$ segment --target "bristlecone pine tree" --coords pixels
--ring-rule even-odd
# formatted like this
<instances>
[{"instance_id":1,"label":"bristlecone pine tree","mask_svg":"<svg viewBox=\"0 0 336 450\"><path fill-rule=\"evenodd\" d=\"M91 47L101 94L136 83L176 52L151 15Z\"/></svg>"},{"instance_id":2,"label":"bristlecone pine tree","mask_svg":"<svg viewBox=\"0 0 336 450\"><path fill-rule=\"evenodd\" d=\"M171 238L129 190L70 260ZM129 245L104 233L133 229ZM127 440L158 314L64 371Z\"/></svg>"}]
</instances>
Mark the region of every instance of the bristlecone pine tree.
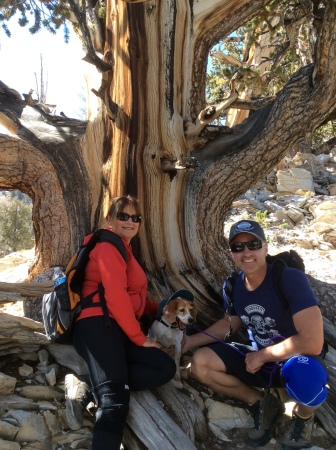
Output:
<instances>
[{"instance_id":1,"label":"bristlecone pine tree","mask_svg":"<svg viewBox=\"0 0 336 450\"><path fill-rule=\"evenodd\" d=\"M71 15L64 2L44 2L50 14L48 19L37 13L30 31L35 32L43 25L55 31L70 17L82 38L86 61L96 67L101 76L101 86L89 85L89 122L48 115L40 105L30 104L10 86L0 85L0 120L13 134L0 134L1 157L0 184L1 189L19 189L33 199L33 219L37 258L30 277L53 265L65 264L88 232L102 225L112 195L133 194L141 201L144 222L134 248L148 275L150 294L157 299L162 299L175 289L183 287L193 290L201 311L202 326L211 323L220 310L222 281L232 267L223 233L225 215L232 202L272 169L286 153L320 126L335 118L336 78L336 1L303 1L294 2L257 0L225 1L221 0L195 1L179 0L151 1L113 0L79 3L69 0ZM230 41L237 43L225 59L217 47L217 55L226 61L227 66L223 73L222 90L208 96L217 103L206 104L206 70L209 52L218 42ZM5 21L15 12L16 3L6 2L7 8L2 7L0 18L7 31L11 24ZM319 288L324 312L332 299L328 288ZM224 111L230 127L210 127ZM90 107L93 96L101 102L98 114ZM21 2L22 25L26 23L27 3ZM232 112L237 110L249 112L239 117Z\"/></svg>"}]
</instances>

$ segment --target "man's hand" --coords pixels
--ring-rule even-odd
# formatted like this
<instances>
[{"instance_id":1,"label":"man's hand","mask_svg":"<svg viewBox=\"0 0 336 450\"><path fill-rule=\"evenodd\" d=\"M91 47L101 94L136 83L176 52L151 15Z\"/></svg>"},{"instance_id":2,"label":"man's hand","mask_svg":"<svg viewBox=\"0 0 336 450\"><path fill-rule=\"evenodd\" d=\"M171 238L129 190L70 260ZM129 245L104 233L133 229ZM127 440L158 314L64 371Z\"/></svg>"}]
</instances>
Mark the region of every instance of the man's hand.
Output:
<instances>
[{"instance_id":1,"label":"man's hand","mask_svg":"<svg viewBox=\"0 0 336 450\"><path fill-rule=\"evenodd\" d=\"M260 370L260 369L266 362L263 357L263 351L261 350L262 351L257 351L248 353L245 358L246 368L247 371L253 374Z\"/></svg>"}]
</instances>

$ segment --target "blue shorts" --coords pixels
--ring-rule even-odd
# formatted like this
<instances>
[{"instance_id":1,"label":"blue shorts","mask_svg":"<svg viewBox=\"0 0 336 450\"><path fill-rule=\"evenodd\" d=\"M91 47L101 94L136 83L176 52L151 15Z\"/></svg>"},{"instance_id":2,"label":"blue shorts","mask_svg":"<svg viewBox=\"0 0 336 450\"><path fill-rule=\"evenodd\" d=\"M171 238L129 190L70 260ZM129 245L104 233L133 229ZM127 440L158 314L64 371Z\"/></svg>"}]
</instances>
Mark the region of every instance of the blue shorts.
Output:
<instances>
[{"instance_id":1,"label":"blue shorts","mask_svg":"<svg viewBox=\"0 0 336 450\"><path fill-rule=\"evenodd\" d=\"M247 385L262 388L280 388L284 386L281 375L281 366L274 363L265 364L259 371L254 374L246 371L245 356L248 353L255 350L251 346L233 342L231 343L216 343L206 346L210 349L213 350L226 366L228 374L235 376Z\"/></svg>"}]
</instances>

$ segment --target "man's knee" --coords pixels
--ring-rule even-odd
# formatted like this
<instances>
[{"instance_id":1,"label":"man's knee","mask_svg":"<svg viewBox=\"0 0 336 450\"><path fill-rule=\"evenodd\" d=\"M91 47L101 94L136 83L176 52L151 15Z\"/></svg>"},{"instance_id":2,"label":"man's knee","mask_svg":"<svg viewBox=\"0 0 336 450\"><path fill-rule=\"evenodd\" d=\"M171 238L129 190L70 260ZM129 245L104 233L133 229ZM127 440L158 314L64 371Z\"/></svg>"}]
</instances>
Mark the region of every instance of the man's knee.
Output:
<instances>
[{"instance_id":1,"label":"man's knee","mask_svg":"<svg viewBox=\"0 0 336 450\"><path fill-rule=\"evenodd\" d=\"M207 376L207 374L209 370L209 366L210 360L208 352L206 348L201 348L194 353L191 360L191 371L195 377L201 380L205 380Z\"/></svg>"}]
</instances>

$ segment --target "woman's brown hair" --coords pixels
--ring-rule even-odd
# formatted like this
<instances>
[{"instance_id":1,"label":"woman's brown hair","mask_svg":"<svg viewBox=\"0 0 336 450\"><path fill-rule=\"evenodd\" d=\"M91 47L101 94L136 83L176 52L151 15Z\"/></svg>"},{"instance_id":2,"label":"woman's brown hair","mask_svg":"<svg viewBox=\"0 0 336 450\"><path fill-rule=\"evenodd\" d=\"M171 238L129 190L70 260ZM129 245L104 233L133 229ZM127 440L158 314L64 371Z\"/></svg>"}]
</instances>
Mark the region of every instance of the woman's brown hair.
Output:
<instances>
[{"instance_id":1,"label":"woman's brown hair","mask_svg":"<svg viewBox=\"0 0 336 450\"><path fill-rule=\"evenodd\" d=\"M136 214L140 214L140 208L139 203L137 199L129 195L125 196L122 196L113 198L106 217L107 221L108 219L112 220L116 219L118 213L123 211L126 206L130 206L134 208L136 213Z\"/></svg>"}]
</instances>

